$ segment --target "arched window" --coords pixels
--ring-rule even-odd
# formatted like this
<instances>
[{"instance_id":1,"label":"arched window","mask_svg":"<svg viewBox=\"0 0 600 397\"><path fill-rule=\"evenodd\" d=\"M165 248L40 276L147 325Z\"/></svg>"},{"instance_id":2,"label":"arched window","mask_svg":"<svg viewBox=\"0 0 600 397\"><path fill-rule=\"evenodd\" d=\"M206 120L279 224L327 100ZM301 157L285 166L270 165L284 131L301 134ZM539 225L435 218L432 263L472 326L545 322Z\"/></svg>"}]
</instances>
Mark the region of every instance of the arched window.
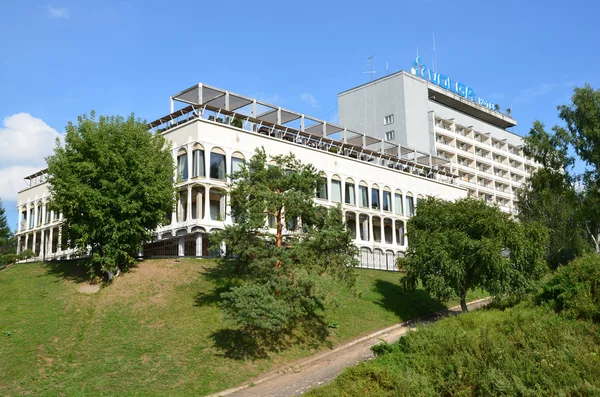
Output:
<instances>
[{"instance_id":1,"label":"arched window","mask_svg":"<svg viewBox=\"0 0 600 397\"><path fill-rule=\"evenodd\" d=\"M220 180L225 180L227 172L225 152L219 148L213 148L211 152L210 163L210 178Z\"/></svg>"},{"instance_id":2,"label":"arched window","mask_svg":"<svg viewBox=\"0 0 600 397\"><path fill-rule=\"evenodd\" d=\"M380 204L379 189L378 185L374 184L371 189L371 208L374 209L381 209Z\"/></svg>"},{"instance_id":3,"label":"arched window","mask_svg":"<svg viewBox=\"0 0 600 397\"><path fill-rule=\"evenodd\" d=\"M193 148L192 159L192 177L205 177L205 154L203 146L199 143L196 143Z\"/></svg>"},{"instance_id":4,"label":"arched window","mask_svg":"<svg viewBox=\"0 0 600 397\"><path fill-rule=\"evenodd\" d=\"M328 200L328 192L327 179L326 175L327 174L321 173L321 178L319 184L317 188L316 197L323 200Z\"/></svg>"},{"instance_id":5,"label":"arched window","mask_svg":"<svg viewBox=\"0 0 600 397\"><path fill-rule=\"evenodd\" d=\"M383 192L382 209L385 211L390 211L392 210L391 206L392 206L391 192L390 188L386 186L385 188L384 186Z\"/></svg>"},{"instance_id":6,"label":"arched window","mask_svg":"<svg viewBox=\"0 0 600 397\"><path fill-rule=\"evenodd\" d=\"M396 190L394 196L394 212L399 215L403 215L403 206L402 193L400 190Z\"/></svg>"},{"instance_id":7,"label":"arched window","mask_svg":"<svg viewBox=\"0 0 600 397\"><path fill-rule=\"evenodd\" d=\"M178 150L177 157L177 172L178 178L180 181L184 181L188 179L188 170L187 151L182 148Z\"/></svg>"},{"instance_id":8,"label":"arched window","mask_svg":"<svg viewBox=\"0 0 600 397\"><path fill-rule=\"evenodd\" d=\"M245 161L245 158L243 154L239 152L235 152L232 154L231 165L231 172L232 174L240 170Z\"/></svg>"},{"instance_id":9,"label":"arched window","mask_svg":"<svg viewBox=\"0 0 600 397\"><path fill-rule=\"evenodd\" d=\"M355 186L354 181L350 178L348 178L345 183L345 203L350 205L354 205L356 204L355 195Z\"/></svg>"},{"instance_id":10,"label":"arched window","mask_svg":"<svg viewBox=\"0 0 600 397\"><path fill-rule=\"evenodd\" d=\"M339 176L335 175L332 177L331 186L331 201L337 203L341 203L342 201L342 194L341 179Z\"/></svg>"},{"instance_id":11,"label":"arched window","mask_svg":"<svg viewBox=\"0 0 600 397\"><path fill-rule=\"evenodd\" d=\"M364 208L368 208L369 205L368 200L368 187L365 181L360 181L359 186L359 206Z\"/></svg>"},{"instance_id":12,"label":"arched window","mask_svg":"<svg viewBox=\"0 0 600 397\"><path fill-rule=\"evenodd\" d=\"M414 214L414 203L413 196L409 191L406 195L406 215L409 216L413 216Z\"/></svg>"}]
</instances>

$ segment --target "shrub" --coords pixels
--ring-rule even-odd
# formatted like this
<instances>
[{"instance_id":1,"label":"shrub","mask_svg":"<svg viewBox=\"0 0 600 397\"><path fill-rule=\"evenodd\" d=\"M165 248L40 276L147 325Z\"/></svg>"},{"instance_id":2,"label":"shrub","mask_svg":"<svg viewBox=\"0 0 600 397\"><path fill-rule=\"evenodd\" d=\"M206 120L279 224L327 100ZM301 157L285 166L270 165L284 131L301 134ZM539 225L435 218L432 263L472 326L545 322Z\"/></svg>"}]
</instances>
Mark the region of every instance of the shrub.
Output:
<instances>
[{"instance_id":1,"label":"shrub","mask_svg":"<svg viewBox=\"0 0 600 397\"><path fill-rule=\"evenodd\" d=\"M19 258L20 257L16 254L6 254L2 256L0 256L0 265L4 266L12 264L16 262Z\"/></svg>"},{"instance_id":2,"label":"shrub","mask_svg":"<svg viewBox=\"0 0 600 397\"><path fill-rule=\"evenodd\" d=\"M591 320L596 321L600 321L600 256L597 254L588 254L572 261L569 265L559 268L550 280L543 286L538 298L538 303L547 303L556 311L571 317Z\"/></svg>"},{"instance_id":3,"label":"shrub","mask_svg":"<svg viewBox=\"0 0 600 397\"><path fill-rule=\"evenodd\" d=\"M36 256L36 254L33 250L27 249L26 249L19 254L19 258L22 259L28 259Z\"/></svg>"},{"instance_id":4,"label":"shrub","mask_svg":"<svg viewBox=\"0 0 600 397\"><path fill-rule=\"evenodd\" d=\"M378 396L428 396L432 395L457 396L519 395L524 396L553 395L600 395L600 334L595 324L583 321L576 321L554 313L546 307L531 307L520 303L513 308L505 310L483 310L447 319L407 334L396 343L376 345L373 349L378 358L347 369L330 385L310 391L306 396Z\"/></svg>"}]
</instances>

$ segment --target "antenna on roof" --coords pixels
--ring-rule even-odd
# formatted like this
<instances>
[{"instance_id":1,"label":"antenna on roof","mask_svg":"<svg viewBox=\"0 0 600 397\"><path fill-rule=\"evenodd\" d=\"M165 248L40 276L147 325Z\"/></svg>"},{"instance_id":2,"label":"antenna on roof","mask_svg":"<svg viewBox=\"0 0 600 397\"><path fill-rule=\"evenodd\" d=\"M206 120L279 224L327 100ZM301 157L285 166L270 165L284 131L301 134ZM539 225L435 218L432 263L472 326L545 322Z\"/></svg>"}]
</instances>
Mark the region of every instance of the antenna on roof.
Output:
<instances>
[{"instance_id":1,"label":"antenna on roof","mask_svg":"<svg viewBox=\"0 0 600 397\"><path fill-rule=\"evenodd\" d=\"M436 72L437 72L437 65L436 52L435 37L434 32L432 32L433 44L433 71Z\"/></svg>"},{"instance_id":2,"label":"antenna on roof","mask_svg":"<svg viewBox=\"0 0 600 397\"><path fill-rule=\"evenodd\" d=\"M362 73L365 74L370 74L371 78L371 81L373 81L373 74L377 73L375 72L377 71L373 71L373 63L372 65L373 59L376 54L372 55L373 56L368 57L369 69L371 70Z\"/></svg>"}]
</instances>

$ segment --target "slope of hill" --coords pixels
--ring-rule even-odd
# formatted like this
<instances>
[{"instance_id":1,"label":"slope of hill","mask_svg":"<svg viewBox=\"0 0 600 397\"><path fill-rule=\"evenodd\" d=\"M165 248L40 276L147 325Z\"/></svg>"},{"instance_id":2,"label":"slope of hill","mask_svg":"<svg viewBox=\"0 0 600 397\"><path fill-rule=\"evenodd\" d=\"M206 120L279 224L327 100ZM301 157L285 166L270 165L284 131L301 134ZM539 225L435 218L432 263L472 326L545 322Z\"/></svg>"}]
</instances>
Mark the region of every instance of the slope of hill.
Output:
<instances>
[{"instance_id":1,"label":"slope of hill","mask_svg":"<svg viewBox=\"0 0 600 397\"><path fill-rule=\"evenodd\" d=\"M400 274L377 271L358 270L357 295L329 280L322 280L323 286L332 293L325 320L334 327L325 342L316 343L308 338L281 351L258 357L242 359L235 341L227 340L228 326L224 324L217 304L220 280L227 276L227 271L208 260L146 260L137 267L119 277L95 294L83 294L78 291L84 280L82 275L72 274L66 264L27 264L12 266L0 272L0 395L201 395L219 391L242 383L272 368L330 347L369 331L445 307L420 290L404 294L399 286ZM484 294L480 293L469 297L474 300Z\"/></svg>"}]
</instances>

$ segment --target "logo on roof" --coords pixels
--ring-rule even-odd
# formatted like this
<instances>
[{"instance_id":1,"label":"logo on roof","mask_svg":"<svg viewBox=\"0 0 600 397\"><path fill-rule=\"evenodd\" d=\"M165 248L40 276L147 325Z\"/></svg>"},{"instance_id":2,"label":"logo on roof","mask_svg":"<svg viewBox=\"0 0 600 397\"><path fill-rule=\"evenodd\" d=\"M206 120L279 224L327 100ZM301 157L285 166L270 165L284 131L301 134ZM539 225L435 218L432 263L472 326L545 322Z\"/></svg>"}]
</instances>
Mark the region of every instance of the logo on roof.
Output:
<instances>
[{"instance_id":1,"label":"logo on roof","mask_svg":"<svg viewBox=\"0 0 600 397\"><path fill-rule=\"evenodd\" d=\"M454 80L447 76L440 73L435 72L424 64L419 56L417 56L411 69L411 73L416 76L420 77L442 88L474 102L484 106L495 111L495 104L477 96L471 88L464 84Z\"/></svg>"}]
</instances>

